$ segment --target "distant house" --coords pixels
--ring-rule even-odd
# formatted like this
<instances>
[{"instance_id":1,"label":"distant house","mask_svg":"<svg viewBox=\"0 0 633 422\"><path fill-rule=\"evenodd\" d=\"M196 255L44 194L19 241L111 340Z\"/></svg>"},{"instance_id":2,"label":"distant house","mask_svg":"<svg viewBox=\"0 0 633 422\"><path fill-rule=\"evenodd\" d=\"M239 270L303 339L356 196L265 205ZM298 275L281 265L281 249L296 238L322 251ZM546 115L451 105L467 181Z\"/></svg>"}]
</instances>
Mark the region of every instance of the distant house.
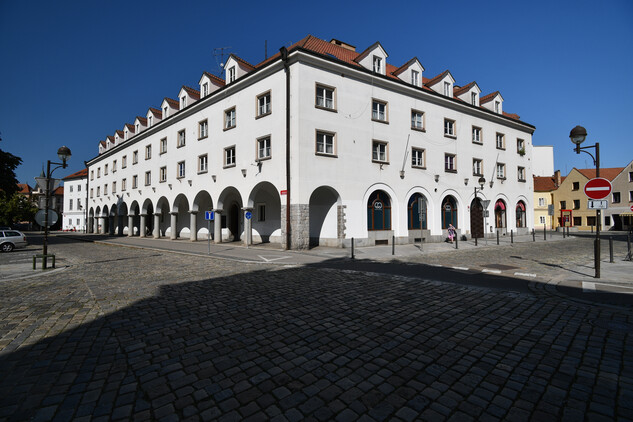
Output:
<instances>
[{"instance_id":1,"label":"distant house","mask_svg":"<svg viewBox=\"0 0 633 422\"><path fill-rule=\"evenodd\" d=\"M85 231L86 208L85 206L87 199L87 178L88 172L86 168L63 178L64 184L64 189L62 227L63 230L74 231Z\"/></svg>"},{"instance_id":2,"label":"distant house","mask_svg":"<svg viewBox=\"0 0 633 422\"><path fill-rule=\"evenodd\" d=\"M605 229L611 228L615 230L629 230L633 228L633 161L631 161L612 181L612 192L608 198L608 209L603 212Z\"/></svg>"}]
</instances>

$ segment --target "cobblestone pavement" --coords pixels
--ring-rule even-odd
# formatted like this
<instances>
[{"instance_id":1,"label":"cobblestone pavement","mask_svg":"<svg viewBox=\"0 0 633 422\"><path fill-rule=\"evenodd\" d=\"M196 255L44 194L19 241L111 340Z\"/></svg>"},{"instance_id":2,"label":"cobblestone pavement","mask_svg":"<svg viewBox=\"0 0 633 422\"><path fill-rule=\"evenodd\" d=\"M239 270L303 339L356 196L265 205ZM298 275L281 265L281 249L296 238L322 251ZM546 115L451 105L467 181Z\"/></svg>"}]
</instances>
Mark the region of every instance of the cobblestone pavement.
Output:
<instances>
[{"instance_id":1,"label":"cobblestone pavement","mask_svg":"<svg viewBox=\"0 0 633 422\"><path fill-rule=\"evenodd\" d=\"M415 278L326 268L238 263L212 258L78 242L64 242L53 247L64 270L21 279L2 279L0 290L0 420L356 420L538 420L633 420L633 315L630 308L577 302L552 295L546 289L523 292L495 290ZM447 257L428 258L448 266Z\"/></svg>"}]
</instances>

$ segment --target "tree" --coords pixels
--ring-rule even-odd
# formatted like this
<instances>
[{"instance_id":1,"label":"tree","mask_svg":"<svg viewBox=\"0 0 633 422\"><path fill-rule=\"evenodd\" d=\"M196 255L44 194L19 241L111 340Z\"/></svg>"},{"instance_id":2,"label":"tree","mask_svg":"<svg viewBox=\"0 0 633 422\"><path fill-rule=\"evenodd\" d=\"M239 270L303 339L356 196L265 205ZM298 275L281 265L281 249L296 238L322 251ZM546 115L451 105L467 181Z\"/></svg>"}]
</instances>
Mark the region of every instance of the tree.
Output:
<instances>
[{"instance_id":1,"label":"tree","mask_svg":"<svg viewBox=\"0 0 633 422\"><path fill-rule=\"evenodd\" d=\"M7 198L11 198L14 193L18 191L18 181L15 174L16 168L22 163L22 159L10 153L0 150L0 192L4 192ZM0 136L0 142L2 139Z\"/></svg>"},{"instance_id":2,"label":"tree","mask_svg":"<svg viewBox=\"0 0 633 422\"><path fill-rule=\"evenodd\" d=\"M25 196L17 192L10 196L5 195L0 195L0 225L7 226L23 221L33 221L34 216L38 209L26 196Z\"/></svg>"}]
</instances>

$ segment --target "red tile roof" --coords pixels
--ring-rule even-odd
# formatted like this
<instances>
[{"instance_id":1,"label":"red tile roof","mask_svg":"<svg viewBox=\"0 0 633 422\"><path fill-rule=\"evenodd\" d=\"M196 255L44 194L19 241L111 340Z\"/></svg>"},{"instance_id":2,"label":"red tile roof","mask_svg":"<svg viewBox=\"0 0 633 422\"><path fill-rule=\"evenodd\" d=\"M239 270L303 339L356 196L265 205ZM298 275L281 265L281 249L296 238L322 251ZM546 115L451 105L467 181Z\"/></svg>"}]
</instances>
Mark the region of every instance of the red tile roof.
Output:
<instances>
[{"instance_id":1,"label":"red tile roof","mask_svg":"<svg viewBox=\"0 0 633 422\"><path fill-rule=\"evenodd\" d=\"M205 75L214 82L221 86L224 86L226 81L221 78L208 72L204 71L203 74L204 75Z\"/></svg>"},{"instance_id":2,"label":"red tile roof","mask_svg":"<svg viewBox=\"0 0 633 422\"><path fill-rule=\"evenodd\" d=\"M193 98L197 100L200 98L200 93L199 91L187 86L183 85L182 88L183 89Z\"/></svg>"},{"instance_id":3,"label":"red tile roof","mask_svg":"<svg viewBox=\"0 0 633 422\"><path fill-rule=\"evenodd\" d=\"M411 66L415 61L420 61L416 58L418 57L414 57L401 66L394 71L393 74L397 76Z\"/></svg>"},{"instance_id":4,"label":"red tile roof","mask_svg":"<svg viewBox=\"0 0 633 422\"><path fill-rule=\"evenodd\" d=\"M533 176L534 184L534 192L549 192L553 191L557 189L556 182L556 178L553 176L549 176L545 177L541 176ZM561 177L561 183L565 178L566 177Z\"/></svg>"},{"instance_id":5,"label":"red tile roof","mask_svg":"<svg viewBox=\"0 0 633 422\"><path fill-rule=\"evenodd\" d=\"M148 111L152 113L155 116L153 117L162 118L162 110L157 109L152 107L150 107Z\"/></svg>"},{"instance_id":6,"label":"red tile roof","mask_svg":"<svg viewBox=\"0 0 633 422\"><path fill-rule=\"evenodd\" d=\"M611 181L615 179L624 169L624 167L620 167L616 168L600 168L600 177L607 179ZM596 177L596 169L576 169L582 174L589 179L592 179Z\"/></svg>"},{"instance_id":7,"label":"red tile roof","mask_svg":"<svg viewBox=\"0 0 633 422\"><path fill-rule=\"evenodd\" d=\"M126 127L127 127L130 132L133 133L135 132L135 128L134 125L127 123L123 126Z\"/></svg>"},{"instance_id":8,"label":"red tile roof","mask_svg":"<svg viewBox=\"0 0 633 422\"><path fill-rule=\"evenodd\" d=\"M114 136L108 135L107 137L106 135L106 140L111 140L109 141L114 142ZM105 143L107 142L103 141L104 145L105 145Z\"/></svg>"},{"instance_id":9,"label":"red tile roof","mask_svg":"<svg viewBox=\"0 0 633 422\"><path fill-rule=\"evenodd\" d=\"M165 101L173 108L179 109L179 101L176 100L168 97L165 97L164 100Z\"/></svg>"},{"instance_id":10,"label":"red tile roof","mask_svg":"<svg viewBox=\"0 0 633 422\"><path fill-rule=\"evenodd\" d=\"M124 136L124 132L121 130L116 130L115 132L118 136L119 134L119 137L123 138Z\"/></svg>"},{"instance_id":11,"label":"red tile roof","mask_svg":"<svg viewBox=\"0 0 633 422\"><path fill-rule=\"evenodd\" d=\"M246 67L247 67L249 71L255 69L255 66L252 65L245 60L241 58L234 54L231 54L230 57L232 56L233 58L242 64Z\"/></svg>"},{"instance_id":12,"label":"red tile roof","mask_svg":"<svg viewBox=\"0 0 633 422\"><path fill-rule=\"evenodd\" d=\"M425 83L427 86L431 86L434 85L444 78L448 73L450 73L448 69L440 74L429 80Z\"/></svg>"},{"instance_id":13,"label":"red tile roof","mask_svg":"<svg viewBox=\"0 0 633 422\"><path fill-rule=\"evenodd\" d=\"M33 189L27 184L23 184L19 183L17 184L18 188L18 193L25 194L29 194L31 193Z\"/></svg>"},{"instance_id":14,"label":"red tile roof","mask_svg":"<svg viewBox=\"0 0 633 422\"><path fill-rule=\"evenodd\" d=\"M495 92L488 94L485 96L480 98L480 104L483 104L488 102L492 100L495 96L499 94L500 95L499 91L495 91Z\"/></svg>"},{"instance_id":15,"label":"red tile roof","mask_svg":"<svg viewBox=\"0 0 633 422\"><path fill-rule=\"evenodd\" d=\"M106 147L106 141L100 141L100 145L104 147Z\"/></svg>"},{"instance_id":16,"label":"red tile roof","mask_svg":"<svg viewBox=\"0 0 633 422\"><path fill-rule=\"evenodd\" d=\"M63 178L63 180L67 180L71 179L87 177L88 172L87 169L84 168L84 169L69 175Z\"/></svg>"},{"instance_id":17,"label":"red tile roof","mask_svg":"<svg viewBox=\"0 0 633 422\"><path fill-rule=\"evenodd\" d=\"M63 186L61 186L59 187L53 191L53 195L58 195L63 196L64 192L64 190Z\"/></svg>"},{"instance_id":18,"label":"red tile roof","mask_svg":"<svg viewBox=\"0 0 633 422\"><path fill-rule=\"evenodd\" d=\"M516 120L520 120L520 116L517 114L511 113L513 114L509 113L502 111L502 114L506 117L511 118Z\"/></svg>"},{"instance_id":19,"label":"red tile roof","mask_svg":"<svg viewBox=\"0 0 633 422\"><path fill-rule=\"evenodd\" d=\"M138 119L140 124L145 125L146 127L147 123L147 118L139 116L137 116L136 119Z\"/></svg>"},{"instance_id":20,"label":"red tile roof","mask_svg":"<svg viewBox=\"0 0 633 422\"><path fill-rule=\"evenodd\" d=\"M458 96L471 89L477 83L474 81L462 87L457 87L453 89L454 96Z\"/></svg>"}]
</instances>

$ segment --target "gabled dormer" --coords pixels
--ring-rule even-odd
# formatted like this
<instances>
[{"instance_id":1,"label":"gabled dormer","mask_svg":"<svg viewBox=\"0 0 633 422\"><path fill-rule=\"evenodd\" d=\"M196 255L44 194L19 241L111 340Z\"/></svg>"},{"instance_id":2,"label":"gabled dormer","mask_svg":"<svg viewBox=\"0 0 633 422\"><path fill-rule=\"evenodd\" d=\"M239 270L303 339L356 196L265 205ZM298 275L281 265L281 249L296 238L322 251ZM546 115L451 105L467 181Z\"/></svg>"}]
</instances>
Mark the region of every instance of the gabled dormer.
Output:
<instances>
[{"instance_id":1,"label":"gabled dormer","mask_svg":"<svg viewBox=\"0 0 633 422\"><path fill-rule=\"evenodd\" d=\"M419 61L416 57L414 57L395 71L392 74L405 82L417 87L422 87L422 74L425 69L423 67Z\"/></svg>"},{"instance_id":2,"label":"gabled dormer","mask_svg":"<svg viewBox=\"0 0 633 422\"><path fill-rule=\"evenodd\" d=\"M503 114L502 105L503 99L498 90L492 93L485 96L480 99L480 104L481 106L498 114Z\"/></svg>"},{"instance_id":3,"label":"gabled dormer","mask_svg":"<svg viewBox=\"0 0 633 422\"><path fill-rule=\"evenodd\" d=\"M106 141L100 141L99 144L99 154L101 154L105 152L107 148Z\"/></svg>"},{"instance_id":4,"label":"gabled dormer","mask_svg":"<svg viewBox=\"0 0 633 422\"><path fill-rule=\"evenodd\" d=\"M104 142L105 150L108 150L116 145L115 137L110 135L109 134L106 138L106 139Z\"/></svg>"},{"instance_id":5,"label":"gabled dormer","mask_svg":"<svg viewBox=\"0 0 633 422\"><path fill-rule=\"evenodd\" d=\"M225 85L225 81L220 78L205 71L201 77L199 82L200 90L200 98L203 98L211 94L218 89L223 87Z\"/></svg>"},{"instance_id":6,"label":"gabled dormer","mask_svg":"<svg viewBox=\"0 0 633 422\"><path fill-rule=\"evenodd\" d=\"M123 130L124 136L124 140L127 140L134 136L135 132L135 128L134 125L127 123L129 124L125 124Z\"/></svg>"},{"instance_id":7,"label":"gabled dormer","mask_svg":"<svg viewBox=\"0 0 633 422\"><path fill-rule=\"evenodd\" d=\"M173 115L178 111L179 111L179 101L176 100L171 98L165 97L161 105L162 117L162 119L165 119Z\"/></svg>"},{"instance_id":8,"label":"gabled dormer","mask_svg":"<svg viewBox=\"0 0 633 422\"><path fill-rule=\"evenodd\" d=\"M453 88L455 81L451 74L449 70L447 70L433 78L427 82L426 81L426 86L438 93L448 97L453 97Z\"/></svg>"},{"instance_id":9,"label":"gabled dormer","mask_svg":"<svg viewBox=\"0 0 633 422\"><path fill-rule=\"evenodd\" d=\"M476 106L480 106L480 98L481 90L478 86L474 81L462 87L454 87L454 96L471 105Z\"/></svg>"},{"instance_id":10,"label":"gabled dormer","mask_svg":"<svg viewBox=\"0 0 633 422\"><path fill-rule=\"evenodd\" d=\"M227 60L226 64L224 65L225 75L225 79L226 85L245 75L255 69L255 67L244 60L240 58L233 54L231 54Z\"/></svg>"},{"instance_id":11,"label":"gabled dormer","mask_svg":"<svg viewBox=\"0 0 633 422\"><path fill-rule=\"evenodd\" d=\"M121 130L116 130L114 137L114 145L118 145L122 142L124 141L124 132Z\"/></svg>"},{"instance_id":12,"label":"gabled dormer","mask_svg":"<svg viewBox=\"0 0 633 422\"><path fill-rule=\"evenodd\" d=\"M137 117L134 122L135 134L139 133L147 128L147 118L146 118L138 116Z\"/></svg>"},{"instance_id":13,"label":"gabled dormer","mask_svg":"<svg viewBox=\"0 0 633 422\"><path fill-rule=\"evenodd\" d=\"M151 107L150 107L148 111L146 116L147 120L147 126L148 128L152 127L158 123L162 120L162 111L158 109Z\"/></svg>"},{"instance_id":14,"label":"gabled dormer","mask_svg":"<svg viewBox=\"0 0 633 422\"><path fill-rule=\"evenodd\" d=\"M192 88L183 85L178 95L179 100L180 104L180 110L181 110L194 103L200 99L200 92Z\"/></svg>"},{"instance_id":15,"label":"gabled dormer","mask_svg":"<svg viewBox=\"0 0 633 422\"><path fill-rule=\"evenodd\" d=\"M386 75L386 60L388 55L379 42L376 42L364 51L357 57L353 60L363 67L381 75Z\"/></svg>"}]
</instances>

